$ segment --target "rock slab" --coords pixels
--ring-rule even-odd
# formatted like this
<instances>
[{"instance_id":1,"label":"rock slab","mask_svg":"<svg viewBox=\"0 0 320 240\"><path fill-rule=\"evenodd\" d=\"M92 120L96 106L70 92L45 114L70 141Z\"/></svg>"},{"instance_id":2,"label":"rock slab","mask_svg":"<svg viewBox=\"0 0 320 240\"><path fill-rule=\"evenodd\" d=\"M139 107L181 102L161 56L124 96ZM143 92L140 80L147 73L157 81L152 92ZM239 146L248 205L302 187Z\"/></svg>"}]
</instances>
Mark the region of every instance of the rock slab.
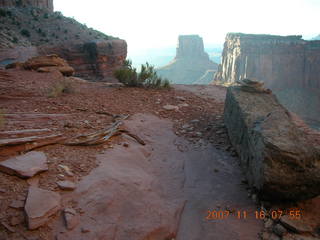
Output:
<instances>
[{"instance_id":1,"label":"rock slab","mask_svg":"<svg viewBox=\"0 0 320 240\"><path fill-rule=\"evenodd\" d=\"M61 198L59 194L51 191L45 190L35 187L31 186L29 189L27 198L25 206L25 211L27 219L29 229L32 230L36 229L44 225L49 221L49 217L55 214L60 208Z\"/></svg>"},{"instance_id":2,"label":"rock slab","mask_svg":"<svg viewBox=\"0 0 320 240\"><path fill-rule=\"evenodd\" d=\"M19 156L13 157L7 160L0 162L0 171L11 175L16 175L22 178L29 178L41 172L46 171L48 170L47 159L46 155L42 152L33 151Z\"/></svg>"},{"instance_id":3,"label":"rock slab","mask_svg":"<svg viewBox=\"0 0 320 240\"><path fill-rule=\"evenodd\" d=\"M240 157L240 162L248 180L249 184L259 192L261 198L271 200L298 200L311 198L320 194L320 153L318 148L311 144L312 142L304 132L296 126L290 113L279 103L274 95L262 92L256 93L244 91L239 87L229 87L227 93L224 115L225 124L232 144Z\"/></svg>"}]
</instances>

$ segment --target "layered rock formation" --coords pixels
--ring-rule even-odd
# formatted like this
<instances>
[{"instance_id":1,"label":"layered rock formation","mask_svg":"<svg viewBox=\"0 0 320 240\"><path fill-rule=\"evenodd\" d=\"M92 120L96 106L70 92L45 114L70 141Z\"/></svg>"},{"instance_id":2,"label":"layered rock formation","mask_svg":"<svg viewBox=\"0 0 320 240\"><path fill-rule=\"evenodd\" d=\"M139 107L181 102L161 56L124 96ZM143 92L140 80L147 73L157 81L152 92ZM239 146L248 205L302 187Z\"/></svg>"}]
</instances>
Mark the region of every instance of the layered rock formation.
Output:
<instances>
[{"instance_id":1,"label":"layered rock formation","mask_svg":"<svg viewBox=\"0 0 320 240\"><path fill-rule=\"evenodd\" d=\"M102 33L87 27L70 18L65 17L58 12L51 13L38 7L45 6L44 1L26 1L22 4L28 4L29 8L3 8L0 26L3 30L0 34L0 68L8 64L19 61L22 62L32 57L51 54L56 54L68 61L75 70L75 76L83 77L89 80L108 81L117 81L113 76L113 71L121 66L127 55L127 45L125 41ZM17 6L12 3L16 1L3 1L1 6Z\"/></svg>"},{"instance_id":2,"label":"layered rock formation","mask_svg":"<svg viewBox=\"0 0 320 240\"><path fill-rule=\"evenodd\" d=\"M317 110L320 106L319 92L314 92L315 89L319 89L320 85L320 41L305 41L299 36L285 36L287 37L268 35L259 35L235 33L229 33L226 38L223 51L222 62L215 76L215 82L230 83L246 78L255 79L263 82L277 94L281 103L285 104L288 109L297 113L305 119L310 121L319 119L320 115ZM295 96L309 96L304 101L300 101L293 105L289 103L295 100ZM312 110L305 111L309 108Z\"/></svg>"},{"instance_id":3,"label":"layered rock formation","mask_svg":"<svg viewBox=\"0 0 320 240\"><path fill-rule=\"evenodd\" d=\"M77 76L87 79L94 80L100 80L113 81L113 71L122 65L123 61L126 59L127 51L127 46L126 41L118 39L112 40L99 40L82 43L66 45L62 45L58 47L50 48L45 48L42 52L56 53L60 56L66 59L71 66L75 69Z\"/></svg>"},{"instance_id":4,"label":"layered rock formation","mask_svg":"<svg viewBox=\"0 0 320 240\"><path fill-rule=\"evenodd\" d=\"M34 7L49 10L47 11L53 12L53 0L13 0L0 0L0 7Z\"/></svg>"},{"instance_id":5,"label":"layered rock formation","mask_svg":"<svg viewBox=\"0 0 320 240\"><path fill-rule=\"evenodd\" d=\"M191 84L199 80L202 84L207 77L203 77L207 72L209 70L217 71L217 64L210 60L208 54L204 51L204 47L202 38L197 35L180 35L178 45L176 52L176 56L173 61L166 66L157 69L157 73L161 76L169 79L171 82L179 84Z\"/></svg>"},{"instance_id":6,"label":"layered rock formation","mask_svg":"<svg viewBox=\"0 0 320 240\"><path fill-rule=\"evenodd\" d=\"M300 200L314 197L320 194L320 154L319 147L315 143L315 139L304 130L298 127L290 113L279 103L274 95L264 91L247 91L247 87L243 89L240 87L229 87L227 93L224 117L225 123L228 130L229 137L240 157L241 165L251 186L259 191L262 198L270 200Z\"/></svg>"}]
</instances>

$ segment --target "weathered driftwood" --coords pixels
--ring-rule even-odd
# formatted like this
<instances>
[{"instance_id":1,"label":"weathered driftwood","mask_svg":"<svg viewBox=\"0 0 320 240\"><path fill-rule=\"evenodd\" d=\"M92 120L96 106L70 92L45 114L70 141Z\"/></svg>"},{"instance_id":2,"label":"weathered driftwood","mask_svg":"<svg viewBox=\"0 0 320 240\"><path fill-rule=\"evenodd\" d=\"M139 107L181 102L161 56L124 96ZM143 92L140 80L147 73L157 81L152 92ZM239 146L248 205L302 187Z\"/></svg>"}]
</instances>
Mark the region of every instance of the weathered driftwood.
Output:
<instances>
[{"instance_id":1,"label":"weathered driftwood","mask_svg":"<svg viewBox=\"0 0 320 240\"><path fill-rule=\"evenodd\" d=\"M25 129L21 130L7 131L0 132L0 138L10 138L25 137L37 135L42 135L47 134L53 131L49 130L51 129L46 128L44 129Z\"/></svg>"},{"instance_id":2,"label":"weathered driftwood","mask_svg":"<svg viewBox=\"0 0 320 240\"><path fill-rule=\"evenodd\" d=\"M54 134L56 135L42 136L36 136L20 138L12 139L1 139L0 142L0 157L4 157L8 156L13 155L19 152L26 152L40 147L59 143L65 140L65 136L64 138L61 134Z\"/></svg>"},{"instance_id":3,"label":"weathered driftwood","mask_svg":"<svg viewBox=\"0 0 320 240\"><path fill-rule=\"evenodd\" d=\"M140 138L134 134L130 133L128 130L120 129L119 128L121 125L123 120L127 118L129 116L122 116L121 119L112 124L111 126L103 130L96 132L88 134L81 135L64 142L65 145L89 146L102 144L105 143L110 140L113 136L117 136L123 134L125 134L133 138L139 143L142 145L145 145L145 142Z\"/></svg>"}]
</instances>

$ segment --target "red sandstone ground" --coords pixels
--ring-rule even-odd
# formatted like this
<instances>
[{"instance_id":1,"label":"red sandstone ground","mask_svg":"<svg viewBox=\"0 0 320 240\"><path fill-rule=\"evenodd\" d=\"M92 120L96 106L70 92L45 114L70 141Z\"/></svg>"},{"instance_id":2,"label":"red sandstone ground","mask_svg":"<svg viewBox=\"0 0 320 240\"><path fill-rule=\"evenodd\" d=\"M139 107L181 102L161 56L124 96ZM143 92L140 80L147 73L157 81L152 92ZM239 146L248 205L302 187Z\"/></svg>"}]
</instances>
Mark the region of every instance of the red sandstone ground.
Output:
<instances>
[{"instance_id":1,"label":"red sandstone ground","mask_svg":"<svg viewBox=\"0 0 320 240\"><path fill-rule=\"evenodd\" d=\"M103 129L114 119L105 113L116 115L130 114L126 127L147 141L146 151L126 137L115 137L108 144L92 147L72 147L59 144L38 148L48 156L50 170L39 175L39 187L58 192L63 196L63 206L74 207L81 215L81 225L72 232L65 230L60 212L45 226L33 232L27 230L23 209L14 209L8 206L15 200L25 200L27 194L28 182L19 178L0 173L0 239L53 239L57 236L61 239L128 239L128 232L137 238L141 237L130 223L143 223L143 219L147 219L146 234L149 229L150 234L140 239L152 239L161 235L163 228L152 229L152 223L160 225L178 235L177 240L200 239L258 239L257 233L262 229L262 222L251 218L246 221L241 221L231 218L226 221L205 221L206 211L212 209L248 210L252 213L256 208L255 203L247 198L246 187L233 150L229 143L222 119L224 88L210 86L212 91L202 87L194 88L179 86L174 89L160 90L135 88L111 87L103 83L92 83L80 81L76 79L71 80L73 91L53 98L49 97L50 89L64 79L59 73L39 73L27 71L0 71L0 108L4 116L4 124L0 130L4 131L22 129L48 128L67 137ZM58 189L56 182L63 172L58 168L59 164L68 165L76 176L67 178L80 183L75 193L66 193ZM125 193L135 185L141 194L133 194L128 198L137 203L141 200L144 204L126 210L139 214L135 216L119 216ZM115 169L107 174L106 185L110 184L110 189L99 188L102 195L88 194L88 185L96 182L103 172L111 168ZM148 215L143 215L144 208L148 207L160 207L166 211L153 211L166 219L178 219L179 226L173 226L177 221L172 220L171 226L156 221ZM317 199L299 205L310 213L316 210L311 206L318 206ZM163 105L173 105L186 104L177 111L164 110ZM98 198L116 199L109 202L110 210L99 204ZM143 200L140 195L151 187L151 193ZM150 152L153 152L155 162L148 166ZM140 179L144 180L153 175L151 182L134 182ZM107 233L103 233L103 227L106 220L109 225ZM90 196L97 196L91 200L98 202L90 208ZM81 229L83 226L90 231L86 237ZM107 213L109 218L99 215L99 211ZM123 182L117 187L121 178L129 180ZM130 160L133 156L140 156L142 161L137 158ZM100 238L93 238L95 233L100 234ZM149 200L154 201L154 205L148 205ZM112 197L107 194L112 189ZM124 226L129 232L121 230ZM36 114L53 114L48 116ZM124 166L127 171L120 170ZM313 215L315 221L320 220ZM3 155L1 160L8 157ZM174 201L177 205L170 205ZM95 218L96 223L90 221Z\"/></svg>"}]
</instances>

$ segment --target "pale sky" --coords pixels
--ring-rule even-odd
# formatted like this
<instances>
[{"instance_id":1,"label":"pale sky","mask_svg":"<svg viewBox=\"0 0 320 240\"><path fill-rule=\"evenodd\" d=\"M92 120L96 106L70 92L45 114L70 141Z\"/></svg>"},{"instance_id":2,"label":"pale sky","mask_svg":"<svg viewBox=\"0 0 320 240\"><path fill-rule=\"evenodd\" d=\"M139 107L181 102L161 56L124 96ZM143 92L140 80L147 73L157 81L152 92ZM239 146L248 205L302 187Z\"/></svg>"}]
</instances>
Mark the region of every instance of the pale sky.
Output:
<instances>
[{"instance_id":1,"label":"pale sky","mask_svg":"<svg viewBox=\"0 0 320 240\"><path fill-rule=\"evenodd\" d=\"M306 39L320 34L319 24L320 20L320 0L191 0L114 0L110 1L100 0L54 0L55 11L61 11L65 16L73 17L80 22L107 34L125 39L128 44L129 52L142 51L149 48L159 48L176 45L178 36L182 34L199 34L204 40L205 44L223 43L227 32L258 33L284 35L303 35Z\"/></svg>"}]
</instances>

